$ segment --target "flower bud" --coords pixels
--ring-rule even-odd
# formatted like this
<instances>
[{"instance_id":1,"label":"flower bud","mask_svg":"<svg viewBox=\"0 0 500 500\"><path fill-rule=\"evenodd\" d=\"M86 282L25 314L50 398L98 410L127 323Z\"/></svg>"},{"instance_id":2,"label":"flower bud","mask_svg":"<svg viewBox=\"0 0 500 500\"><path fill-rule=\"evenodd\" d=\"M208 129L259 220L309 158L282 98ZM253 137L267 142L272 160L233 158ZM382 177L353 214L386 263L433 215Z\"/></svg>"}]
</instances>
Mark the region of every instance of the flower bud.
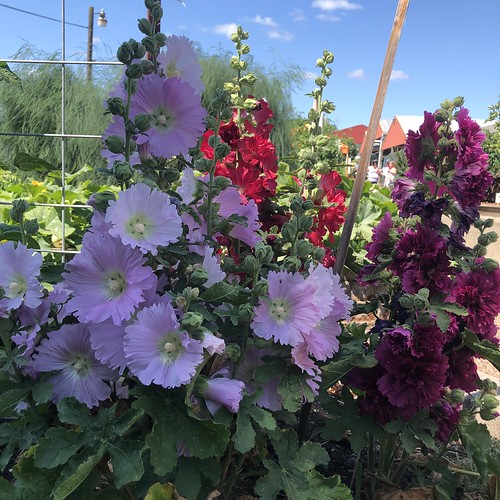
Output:
<instances>
[{"instance_id":1,"label":"flower bud","mask_svg":"<svg viewBox=\"0 0 500 500\"><path fill-rule=\"evenodd\" d=\"M134 48L133 59L141 59L145 56L146 50L143 44L136 44L138 45ZM141 66L142 65L142 61L140 61Z\"/></svg>"},{"instance_id":2,"label":"flower bud","mask_svg":"<svg viewBox=\"0 0 500 500\"><path fill-rule=\"evenodd\" d=\"M487 394L483 397L482 401L483 407L491 410L497 408L500 404L496 396L491 394Z\"/></svg>"},{"instance_id":3,"label":"flower bud","mask_svg":"<svg viewBox=\"0 0 500 500\"><path fill-rule=\"evenodd\" d=\"M133 79L138 79L142 77L143 75L142 65L140 64L135 63L130 65L125 72L126 76L127 76Z\"/></svg>"},{"instance_id":4,"label":"flower bud","mask_svg":"<svg viewBox=\"0 0 500 500\"><path fill-rule=\"evenodd\" d=\"M135 124L134 121L130 120L127 120L125 124L125 129L127 133L131 134L135 134L136 132Z\"/></svg>"},{"instance_id":5,"label":"flower bud","mask_svg":"<svg viewBox=\"0 0 500 500\"><path fill-rule=\"evenodd\" d=\"M313 248L313 245L307 240L299 240L296 245L296 249L297 253L300 257L304 258L309 256Z\"/></svg>"},{"instance_id":6,"label":"flower bud","mask_svg":"<svg viewBox=\"0 0 500 500\"><path fill-rule=\"evenodd\" d=\"M167 36L163 33L160 32L155 34L155 37L154 37L157 43L158 47L162 47L166 45Z\"/></svg>"},{"instance_id":7,"label":"flower bud","mask_svg":"<svg viewBox=\"0 0 500 500\"><path fill-rule=\"evenodd\" d=\"M488 408L482 408L479 413L480 417L484 420L487 421L495 419L498 415L497 413Z\"/></svg>"},{"instance_id":8,"label":"flower bud","mask_svg":"<svg viewBox=\"0 0 500 500\"><path fill-rule=\"evenodd\" d=\"M326 64L331 64L334 60L334 55L332 52L325 50L323 52L323 60L324 60Z\"/></svg>"},{"instance_id":9,"label":"flower bud","mask_svg":"<svg viewBox=\"0 0 500 500\"><path fill-rule=\"evenodd\" d=\"M37 219L30 219L25 222L24 227L25 231L27 235L32 235L36 234L39 229L39 225Z\"/></svg>"},{"instance_id":10,"label":"flower bud","mask_svg":"<svg viewBox=\"0 0 500 500\"><path fill-rule=\"evenodd\" d=\"M453 101L454 106L457 107L462 107L464 105L464 101L465 101L464 97L458 96L460 97L456 97Z\"/></svg>"},{"instance_id":11,"label":"flower bud","mask_svg":"<svg viewBox=\"0 0 500 500\"><path fill-rule=\"evenodd\" d=\"M109 135L105 140L105 144L108 150L112 153L119 154L123 153L124 143L124 141L122 137L114 135Z\"/></svg>"},{"instance_id":12,"label":"flower bud","mask_svg":"<svg viewBox=\"0 0 500 500\"><path fill-rule=\"evenodd\" d=\"M311 210L313 207L314 209L314 204L312 200L305 200L304 202L303 200L302 206L303 210Z\"/></svg>"},{"instance_id":13,"label":"flower bud","mask_svg":"<svg viewBox=\"0 0 500 500\"><path fill-rule=\"evenodd\" d=\"M252 255L246 255L243 261L243 267L247 273L254 273L255 271L259 269L259 263L257 259L257 258Z\"/></svg>"},{"instance_id":14,"label":"flower bud","mask_svg":"<svg viewBox=\"0 0 500 500\"><path fill-rule=\"evenodd\" d=\"M294 256L287 256L283 261L283 265L286 270L293 273L298 271L300 269L301 265L301 260Z\"/></svg>"},{"instance_id":15,"label":"flower bud","mask_svg":"<svg viewBox=\"0 0 500 500\"><path fill-rule=\"evenodd\" d=\"M298 196L294 196L290 204L290 207L292 211L295 215L299 215L303 213L302 197Z\"/></svg>"},{"instance_id":16,"label":"flower bud","mask_svg":"<svg viewBox=\"0 0 500 500\"><path fill-rule=\"evenodd\" d=\"M274 254L272 248L268 245L261 241L256 244L255 249L255 255L258 260L262 263L269 263L273 260Z\"/></svg>"},{"instance_id":17,"label":"flower bud","mask_svg":"<svg viewBox=\"0 0 500 500\"><path fill-rule=\"evenodd\" d=\"M250 51L250 46L246 44L242 44L240 50L241 54L247 55Z\"/></svg>"},{"instance_id":18,"label":"flower bud","mask_svg":"<svg viewBox=\"0 0 500 500\"><path fill-rule=\"evenodd\" d=\"M142 38L142 43L147 51L150 52L154 52L156 49L156 41L154 37L149 36Z\"/></svg>"},{"instance_id":19,"label":"flower bud","mask_svg":"<svg viewBox=\"0 0 500 500\"><path fill-rule=\"evenodd\" d=\"M496 270L499 266L499 263L493 259L488 258L481 262L480 267L486 271L489 272Z\"/></svg>"},{"instance_id":20,"label":"flower bud","mask_svg":"<svg viewBox=\"0 0 500 500\"><path fill-rule=\"evenodd\" d=\"M156 2L156 0L145 0L145 5L147 9L152 9Z\"/></svg>"},{"instance_id":21,"label":"flower bud","mask_svg":"<svg viewBox=\"0 0 500 500\"><path fill-rule=\"evenodd\" d=\"M201 172L205 172L209 171L212 165L212 161L206 158L201 158L194 161L194 168L199 171Z\"/></svg>"},{"instance_id":22,"label":"flower bud","mask_svg":"<svg viewBox=\"0 0 500 500\"><path fill-rule=\"evenodd\" d=\"M27 200L21 199L17 199L12 201L12 207L9 212L12 220L16 222L21 222L23 218L24 213L29 210L30 206Z\"/></svg>"},{"instance_id":23,"label":"flower bud","mask_svg":"<svg viewBox=\"0 0 500 500\"><path fill-rule=\"evenodd\" d=\"M454 104L451 100L445 99L440 105L442 109L447 110L453 109L454 105Z\"/></svg>"},{"instance_id":24,"label":"flower bud","mask_svg":"<svg viewBox=\"0 0 500 500\"><path fill-rule=\"evenodd\" d=\"M202 325L203 321L203 316L199 313L189 311L185 313L181 321L182 326L187 329L190 330L198 328Z\"/></svg>"},{"instance_id":25,"label":"flower bud","mask_svg":"<svg viewBox=\"0 0 500 500\"><path fill-rule=\"evenodd\" d=\"M238 43L240 40L240 38L238 34L236 33L232 33L230 37L231 41L234 43Z\"/></svg>"},{"instance_id":26,"label":"flower bud","mask_svg":"<svg viewBox=\"0 0 500 500\"><path fill-rule=\"evenodd\" d=\"M150 129L152 125L152 119L150 115L148 114L138 114L134 119L135 126L139 132L144 132Z\"/></svg>"},{"instance_id":27,"label":"flower bud","mask_svg":"<svg viewBox=\"0 0 500 500\"><path fill-rule=\"evenodd\" d=\"M180 173L177 168L170 167L162 171L161 175L161 179L169 183L172 183L177 181L180 177Z\"/></svg>"},{"instance_id":28,"label":"flower bud","mask_svg":"<svg viewBox=\"0 0 500 500\"><path fill-rule=\"evenodd\" d=\"M254 74L250 73L240 78L240 85L246 85L250 87L251 87L256 83L257 79L257 78Z\"/></svg>"},{"instance_id":29,"label":"flower bud","mask_svg":"<svg viewBox=\"0 0 500 500\"><path fill-rule=\"evenodd\" d=\"M124 116L126 108L125 103L123 99L118 97L113 97L107 100L107 105L108 109L111 114L116 115Z\"/></svg>"},{"instance_id":30,"label":"flower bud","mask_svg":"<svg viewBox=\"0 0 500 500\"><path fill-rule=\"evenodd\" d=\"M317 77L315 80L315 84L319 87L325 87L327 84L327 82L325 78L321 77Z\"/></svg>"},{"instance_id":31,"label":"flower bud","mask_svg":"<svg viewBox=\"0 0 500 500\"><path fill-rule=\"evenodd\" d=\"M133 55L133 50L131 46L126 42L125 42L118 48L117 53L117 59L124 64L128 64L132 61Z\"/></svg>"},{"instance_id":32,"label":"flower bud","mask_svg":"<svg viewBox=\"0 0 500 500\"><path fill-rule=\"evenodd\" d=\"M260 279L260 280L253 284L252 293L255 296L260 297L268 294L268 283L266 280Z\"/></svg>"},{"instance_id":33,"label":"flower bud","mask_svg":"<svg viewBox=\"0 0 500 500\"><path fill-rule=\"evenodd\" d=\"M459 389L453 389L450 394L449 396L449 400L453 403L460 404L464 402L465 398L464 391L463 391Z\"/></svg>"},{"instance_id":34,"label":"flower bud","mask_svg":"<svg viewBox=\"0 0 500 500\"><path fill-rule=\"evenodd\" d=\"M308 215L304 215L299 217L299 228L303 231L309 231L313 228L314 221L313 217Z\"/></svg>"},{"instance_id":35,"label":"flower bud","mask_svg":"<svg viewBox=\"0 0 500 500\"><path fill-rule=\"evenodd\" d=\"M95 209L101 212L105 212L108 206L110 200L116 201L116 197L115 194L109 191L101 191L103 192L98 192L91 195L87 202L87 204L91 206Z\"/></svg>"},{"instance_id":36,"label":"flower bud","mask_svg":"<svg viewBox=\"0 0 500 500\"><path fill-rule=\"evenodd\" d=\"M312 256L314 260L318 261L322 261L324 259L325 255L325 249L324 249L320 247L314 247L312 252Z\"/></svg>"},{"instance_id":37,"label":"flower bud","mask_svg":"<svg viewBox=\"0 0 500 500\"><path fill-rule=\"evenodd\" d=\"M233 112L231 107L224 107L221 111L220 115L223 120L229 120L232 118Z\"/></svg>"},{"instance_id":38,"label":"flower bud","mask_svg":"<svg viewBox=\"0 0 500 500\"><path fill-rule=\"evenodd\" d=\"M229 343L231 344L226 344L225 353L230 361L233 363L237 362L241 355L241 349L239 345L235 343Z\"/></svg>"},{"instance_id":39,"label":"flower bud","mask_svg":"<svg viewBox=\"0 0 500 500\"><path fill-rule=\"evenodd\" d=\"M154 73L154 64L150 61L146 59L141 59L140 64L142 68L143 75L150 75Z\"/></svg>"},{"instance_id":40,"label":"flower bud","mask_svg":"<svg viewBox=\"0 0 500 500\"><path fill-rule=\"evenodd\" d=\"M399 300L400 303L403 308L408 309L412 309L413 307L413 298L412 296L408 294L404 294Z\"/></svg>"},{"instance_id":41,"label":"flower bud","mask_svg":"<svg viewBox=\"0 0 500 500\"><path fill-rule=\"evenodd\" d=\"M143 34L147 35L151 35L153 31L153 27L151 23L148 19L144 18L140 18L138 21L138 28Z\"/></svg>"},{"instance_id":42,"label":"flower bud","mask_svg":"<svg viewBox=\"0 0 500 500\"><path fill-rule=\"evenodd\" d=\"M160 20L163 16L163 10L160 3L159 2L155 2L155 3L151 9L150 10L151 16L156 20Z\"/></svg>"},{"instance_id":43,"label":"flower bud","mask_svg":"<svg viewBox=\"0 0 500 500\"><path fill-rule=\"evenodd\" d=\"M437 122L442 123L446 121L449 117L449 113L441 108L434 113L434 117Z\"/></svg>"},{"instance_id":44,"label":"flower bud","mask_svg":"<svg viewBox=\"0 0 500 500\"><path fill-rule=\"evenodd\" d=\"M326 113L332 113L335 109L335 105L331 102L327 100L326 100L321 103L321 111L322 111Z\"/></svg>"},{"instance_id":45,"label":"flower bud","mask_svg":"<svg viewBox=\"0 0 500 500\"><path fill-rule=\"evenodd\" d=\"M215 117L210 115L207 115L205 118L205 124L208 129L213 130L214 130L217 124L217 121Z\"/></svg>"},{"instance_id":46,"label":"flower bud","mask_svg":"<svg viewBox=\"0 0 500 500\"><path fill-rule=\"evenodd\" d=\"M204 284L208 279L208 274L206 270L201 268L199 269L195 269L191 274L189 277L189 282L197 286Z\"/></svg>"},{"instance_id":47,"label":"flower bud","mask_svg":"<svg viewBox=\"0 0 500 500\"><path fill-rule=\"evenodd\" d=\"M231 151L230 147L227 143L223 142L219 142L216 146L214 150L214 155L216 159L222 159L226 157L230 152Z\"/></svg>"},{"instance_id":48,"label":"flower bud","mask_svg":"<svg viewBox=\"0 0 500 500\"><path fill-rule=\"evenodd\" d=\"M113 165L113 173L115 177L119 182L123 182L127 181L131 179L133 174L133 171L131 167L128 162L122 161L115 161Z\"/></svg>"},{"instance_id":49,"label":"flower bud","mask_svg":"<svg viewBox=\"0 0 500 500\"><path fill-rule=\"evenodd\" d=\"M182 309L187 305L187 300L186 298L182 296L178 296L177 298L176 296L175 302L177 306L178 307Z\"/></svg>"}]
</instances>

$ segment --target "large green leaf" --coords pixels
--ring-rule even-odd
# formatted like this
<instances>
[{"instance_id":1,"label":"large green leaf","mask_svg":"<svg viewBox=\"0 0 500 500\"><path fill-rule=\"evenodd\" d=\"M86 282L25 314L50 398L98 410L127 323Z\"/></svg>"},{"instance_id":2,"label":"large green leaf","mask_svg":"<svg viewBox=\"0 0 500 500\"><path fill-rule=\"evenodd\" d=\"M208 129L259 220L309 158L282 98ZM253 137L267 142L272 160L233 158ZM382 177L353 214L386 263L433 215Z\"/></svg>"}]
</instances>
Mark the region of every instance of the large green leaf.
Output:
<instances>
[{"instance_id":1,"label":"large green leaf","mask_svg":"<svg viewBox=\"0 0 500 500\"><path fill-rule=\"evenodd\" d=\"M85 445L86 435L82 432L77 432L62 428L54 427L49 429L43 438L41 439L36 447L34 457L36 466L43 468L53 468L65 463L71 457L81 448Z\"/></svg>"},{"instance_id":2,"label":"large green leaf","mask_svg":"<svg viewBox=\"0 0 500 500\"><path fill-rule=\"evenodd\" d=\"M111 456L111 461L115 478L115 484L118 489L128 483L138 481L142 476L144 472L144 467L142 457L142 453L143 443L138 441L134 442L124 441L120 441L113 443L108 443L108 450Z\"/></svg>"},{"instance_id":3,"label":"large green leaf","mask_svg":"<svg viewBox=\"0 0 500 500\"><path fill-rule=\"evenodd\" d=\"M18 415L16 411L17 405L23 401L30 391L30 388L20 388L16 389L13 389L6 391L1 394L0 403L0 418Z\"/></svg>"},{"instance_id":4,"label":"large green leaf","mask_svg":"<svg viewBox=\"0 0 500 500\"><path fill-rule=\"evenodd\" d=\"M487 340L480 340L475 333L470 330L465 329L464 336L464 344L472 350L477 353L481 355L489 361L500 371L500 351L498 346Z\"/></svg>"},{"instance_id":5,"label":"large green leaf","mask_svg":"<svg viewBox=\"0 0 500 500\"><path fill-rule=\"evenodd\" d=\"M40 158L32 156L27 153L19 152L15 157L14 161L14 165L20 170L30 172L34 172L34 171L43 173L58 169L59 167L48 162Z\"/></svg>"}]
</instances>

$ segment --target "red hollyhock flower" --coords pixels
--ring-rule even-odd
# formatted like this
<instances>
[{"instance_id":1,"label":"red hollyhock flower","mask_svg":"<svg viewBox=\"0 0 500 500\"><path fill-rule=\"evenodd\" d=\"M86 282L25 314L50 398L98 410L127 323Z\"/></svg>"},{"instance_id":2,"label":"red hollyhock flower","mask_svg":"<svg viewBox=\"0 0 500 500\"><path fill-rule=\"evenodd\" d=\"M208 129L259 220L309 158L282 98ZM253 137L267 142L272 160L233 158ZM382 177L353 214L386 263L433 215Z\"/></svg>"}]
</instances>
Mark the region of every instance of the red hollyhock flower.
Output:
<instances>
[{"instance_id":1,"label":"red hollyhock flower","mask_svg":"<svg viewBox=\"0 0 500 500\"><path fill-rule=\"evenodd\" d=\"M342 202L345 201L346 193L341 190L337 190L336 187L340 184L342 179L338 172L332 171L327 174L323 174L321 175L318 187L320 191L322 191L323 195L326 195L328 202L338 202L339 197L337 196L341 193L345 196Z\"/></svg>"},{"instance_id":2,"label":"red hollyhock flower","mask_svg":"<svg viewBox=\"0 0 500 500\"><path fill-rule=\"evenodd\" d=\"M262 169L276 172L278 168L277 163L276 149L272 142L261 136L256 135L252 136L246 136L240 139L237 143L237 147L242 159L246 164L254 166L260 166Z\"/></svg>"},{"instance_id":3,"label":"red hollyhock flower","mask_svg":"<svg viewBox=\"0 0 500 500\"><path fill-rule=\"evenodd\" d=\"M318 213L318 226L320 227L327 228L330 233L335 233L341 227L345 220L344 214L347 208L343 205L335 206L325 207L321 208Z\"/></svg>"}]
</instances>

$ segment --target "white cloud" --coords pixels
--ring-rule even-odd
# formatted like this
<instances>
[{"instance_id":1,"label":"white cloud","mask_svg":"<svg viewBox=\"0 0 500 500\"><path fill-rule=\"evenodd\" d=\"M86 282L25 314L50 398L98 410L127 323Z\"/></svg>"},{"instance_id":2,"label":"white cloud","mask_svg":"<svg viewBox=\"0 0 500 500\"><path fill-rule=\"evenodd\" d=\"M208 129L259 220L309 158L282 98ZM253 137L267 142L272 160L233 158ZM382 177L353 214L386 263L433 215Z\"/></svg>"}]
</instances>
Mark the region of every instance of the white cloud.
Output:
<instances>
[{"instance_id":1,"label":"white cloud","mask_svg":"<svg viewBox=\"0 0 500 500\"><path fill-rule=\"evenodd\" d=\"M236 32L237 30L238 25L235 23L228 23L226 24L222 24L214 26L213 31L213 33L225 36L230 39L231 34Z\"/></svg>"},{"instance_id":2,"label":"white cloud","mask_svg":"<svg viewBox=\"0 0 500 500\"><path fill-rule=\"evenodd\" d=\"M409 75L403 71L401 70L393 70L391 73L390 80L402 80L409 79Z\"/></svg>"},{"instance_id":3,"label":"white cloud","mask_svg":"<svg viewBox=\"0 0 500 500\"><path fill-rule=\"evenodd\" d=\"M365 73L364 69L360 68L359 68L348 73L347 75L349 78L361 80L365 79L366 76Z\"/></svg>"},{"instance_id":4,"label":"white cloud","mask_svg":"<svg viewBox=\"0 0 500 500\"><path fill-rule=\"evenodd\" d=\"M266 34L272 39L287 41L288 42L294 39L294 35L292 33L282 30L271 30Z\"/></svg>"},{"instance_id":5,"label":"white cloud","mask_svg":"<svg viewBox=\"0 0 500 500\"><path fill-rule=\"evenodd\" d=\"M357 10L363 8L361 4L353 3L348 0L314 0L311 5L316 8L326 11L343 10Z\"/></svg>"},{"instance_id":6,"label":"white cloud","mask_svg":"<svg viewBox=\"0 0 500 500\"><path fill-rule=\"evenodd\" d=\"M332 15L323 13L319 13L321 14L316 15L316 19L321 20L319 21L334 22L340 21L341 18L337 16Z\"/></svg>"},{"instance_id":7,"label":"white cloud","mask_svg":"<svg viewBox=\"0 0 500 500\"><path fill-rule=\"evenodd\" d=\"M267 16L263 17L259 15L258 15L251 19L250 20L250 21L263 26L272 27L277 27L278 25L272 18Z\"/></svg>"},{"instance_id":8,"label":"white cloud","mask_svg":"<svg viewBox=\"0 0 500 500\"><path fill-rule=\"evenodd\" d=\"M102 40L98 37L94 36L93 39L93 44L97 44L102 43Z\"/></svg>"},{"instance_id":9,"label":"white cloud","mask_svg":"<svg viewBox=\"0 0 500 500\"><path fill-rule=\"evenodd\" d=\"M289 14L294 22L304 21L307 19L302 9L298 8L294 8Z\"/></svg>"}]
</instances>

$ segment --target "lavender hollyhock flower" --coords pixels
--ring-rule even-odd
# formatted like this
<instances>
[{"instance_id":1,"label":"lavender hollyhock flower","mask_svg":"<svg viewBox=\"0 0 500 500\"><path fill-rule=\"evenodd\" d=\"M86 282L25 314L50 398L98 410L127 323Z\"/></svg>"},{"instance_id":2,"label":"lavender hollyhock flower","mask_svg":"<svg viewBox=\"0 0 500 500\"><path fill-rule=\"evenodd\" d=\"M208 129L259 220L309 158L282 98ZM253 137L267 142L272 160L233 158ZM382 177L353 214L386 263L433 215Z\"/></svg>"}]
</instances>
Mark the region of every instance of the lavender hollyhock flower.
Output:
<instances>
[{"instance_id":1,"label":"lavender hollyhock flower","mask_svg":"<svg viewBox=\"0 0 500 500\"><path fill-rule=\"evenodd\" d=\"M275 342L285 345L297 346L303 339L303 334L309 333L317 324L320 318L318 316L319 312L313 301L315 287L312 283L305 281L300 273L291 273L284 271L277 272L271 271L268 275L268 296L260 300L259 304L254 308L254 316L251 326L256 336L269 340L273 338Z\"/></svg>"},{"instance_id":2,"label":"lavender hollyhock flower","mask_svg":"<svg viewBox=\"0 0 500 500\"><path fill-rule=\"evenodd\" d=\"M173 308L170 304L158 304L141 310L132 325L127 326L124 344L124 349L130 371L145 385L156 384L168 388L173 388L189 383L196 372L196 368L203 360L203 348L201 342L190 338L187 332L181 330Z\"/></svg>"},{"instance_id":3,"label":"lavender hollyhock flower","mask_svg":"<svg viewBox=\"0 0 500 500\"><path fill-rule=\"evenodd\" d=\"M149 114L152 119L152 127L143 134L137 137L137 144L148 143L148 153L153 155L168 158L180 154L184 155L188 153L189 148L194 147L198 139L205 131L204 119L207 111L201 105L200 96L186 83L176 78L163 78L157 75L151 75L138 80L138 88L131 105L130 114L132 119L139 114Z\"/></svg>"},{"instance_id":4,"label":"lavender hollyhock flower","mask_svg":"<svg viewBox=\"0 0 500 500\"><path fill-rule=\"evenodd\" d=\"M130 318L144 298L147 291L156 286L156 279L152 269L148 266L144 266L146 259L139 250L123 245L120 240L108 234L88 232L84 237L82 251L71 260L66 266L67 273L63 273L65 285L71 292L72 296L67 306L68 310L74 311L80 321L98 323L110 318L116 326Z\"/></svg>"},{"instance_id":5,"label":"lavender hollyhock flower","mask_svg":"<svg viewBox=\"0 0 500 500\"><path fill-rule=\"evenodd\" d=\"M196 93L201 95L204 89L204 85L201 79L202 70L192 43L189 39L183 36L178 36L172 35L167 37L166 44L167 52L161 52L158 56L158 61L161 65L163 72L167 78L178 78L192 87Z\"/></svg>"},{"instance_id":6,"label":"lavender hollyhock flower","mask_svg":"<svg viewBox=\"0 0 500 500\"><path fill-rule=\"evenodd\" d=\"M207 353L211 355L216 354L222 354L225 349L225 341L221 338L214 335L208 331L204 331L204 336L202 340L202 346L207 352Z\"/></svg>"},{"instance_id":7,"label":"lavender hollyhock flower","mask_svg":"<svg viewBox=\"0 0 500 500\"><path fill-rule=\"evenodd\" d=\"M239 380L220 377L200 380L197 384L200 395L204 398L208 409L213 417L222 406L223 406L233 413L238 413L240 403L243 397L243 392L245 388L245 383Z\"/></svg>"},{"instance_id":8,"label":"lavender hollyhock flower","mask_svg":"<svg viewBox=\"0 0 500 500\"><path fill-rule=\"evenodd\" d=\"M0 245L0 289L2 292L0 300L0 315L13 309L18 309L22 303L27 307L34 308L40 305L42 300L42 288L37 278L40 274L40 270L42 262L42 258L41 254L29 249L24 245L20 243L16 245L10 241Z\"/></svg>"},{"instance_id":9,"label":"lavender hollyhock flower","mask_svg":"<svg viewBox=\"0 0 500 500\"><path fill-rule=\"evenodd\" d=\"M99 402L108 398L112 392L108 382L118 380L118 373L101 364L95 357L91 347L88 325L80 324L72 325L63 325L60 330L49 332L47 339L43 340L34 357L33 368L38 372L48 372L57 371L58 373L47 379L53 386L52 401L57 402L65 397L73 397L90 407L97 406Z\"/></svg>"},{"instance_id":10,"label":"lavender hollyhock flower","mask_svg":"<svg viewBox=\"0 0 500 500\"><path fill-rule=\"evenodd\" d=\"M130 322L120 325L116 325L109 319L99 323L89 325L90 337L90 342L95 354L97 360L113 369L117 369L121 375L127 366L127 362L123 347L126 327Z\"/></svg>"},{"instance_id":11,"label":"lavender hollyhock flower","mask_svg":"<svg viewBox=\"0 0 500 500\"><path fill-rule=\"evenodd\" d=\"M225 279L226 275L221 269L220 265L220 261L218 257L213 254L213 248L206 246L204 253L204 257L202 265L204 270L207 272L208 278L204 285L205 287L209 287L216 283L220 282Z\"/></svg>"},{"instance_id":12,"label":"lavender hollyhock flower","mask_svg":"<svg viewBox=\"0 0 500 500\"><path fill-rule=\"evenodd\" d=\"M182 198L183 203L188 205L195 200L196 196L197 188L197 184L193 169L190 167L186 167L182 172L180 184L176 191Z\"/></svg>"},{"instance_id":13,"label":"lavender hollyhock flower","mask_svg":"<svg viewBox=\"0 0 500 500\"><path fill-rule=\"evenodd\" d=\"M155 188L151 190L146 184L138 183L126 190L121 192L117 201L110 200L105 219L112 226L109 232L112 236L119 237L124 245L129 245L133 248L137 247L144 253L150 252L156 256L158 246L166 246L170 243L177 241L182 234L182 222L175 206L171 204L169 196Z\"/></svg>"}]
</instances>

